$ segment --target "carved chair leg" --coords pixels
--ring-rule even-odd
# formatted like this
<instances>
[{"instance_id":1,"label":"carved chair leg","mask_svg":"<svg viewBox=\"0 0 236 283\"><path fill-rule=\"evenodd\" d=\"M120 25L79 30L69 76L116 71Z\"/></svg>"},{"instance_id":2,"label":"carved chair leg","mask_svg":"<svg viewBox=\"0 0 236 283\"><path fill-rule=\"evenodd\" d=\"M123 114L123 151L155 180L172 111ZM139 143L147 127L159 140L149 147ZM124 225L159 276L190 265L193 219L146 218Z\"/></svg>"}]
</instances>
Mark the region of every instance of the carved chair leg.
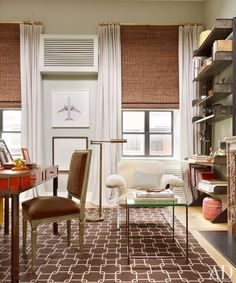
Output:
<instances>
[{"instance_id":1,"label":"carved chair leg","mask_svg":"<svg viewBox=\"0 0 236 283\"><path fill-rule=\"evenodd\" d=\"M67 220L67 245L70 246L71 240L71 220Z\"/></svg>"},{"instance_id":2,"label":"carved chair leg","mask_svg":"<svg viewBox=\"0 0 236 283\"><path fill-rule=\"evenodd\" d=\"M32 271L34 272L36 269L36 260L37 244L37 227L34 227L34 225L31 229L31 242L32 258Z\"/></svg>"},{"instance_id":3,"label":"carved chair leg","mask_svg":"<svg viewBox=\"0 0 236 283\"><path fill-rule=\"evenodd\" d=\"M22 222L22 226L23 232L22 236L23 240L23 253L25 256L26 252L26 246L27 230L27 220L23 212Z\"/></svg>"}]
</instances>

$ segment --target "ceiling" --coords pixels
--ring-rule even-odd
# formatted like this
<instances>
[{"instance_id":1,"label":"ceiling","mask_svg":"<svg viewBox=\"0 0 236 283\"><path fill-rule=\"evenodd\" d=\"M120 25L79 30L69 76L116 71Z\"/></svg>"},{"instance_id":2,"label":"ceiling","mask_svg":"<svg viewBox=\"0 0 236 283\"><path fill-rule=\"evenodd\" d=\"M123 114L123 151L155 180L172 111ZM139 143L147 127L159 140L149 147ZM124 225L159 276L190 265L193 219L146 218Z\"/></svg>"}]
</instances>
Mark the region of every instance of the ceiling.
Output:
<instances>
[{"instance_id":1,"label":"ceiling","mask_svg":"<svg viewBox=\"0 0 236 283\"><path fill-rule=\"evenodd\" d=\"M146 2L144 1L149 2L147 1L152 2L150 1L157 2L155 1L162 2L170 2L168 1L174 2L172 1L179 2L203 2L206 0L127 0L130 1L141 1Z\"/></svg>"}]
</instances>

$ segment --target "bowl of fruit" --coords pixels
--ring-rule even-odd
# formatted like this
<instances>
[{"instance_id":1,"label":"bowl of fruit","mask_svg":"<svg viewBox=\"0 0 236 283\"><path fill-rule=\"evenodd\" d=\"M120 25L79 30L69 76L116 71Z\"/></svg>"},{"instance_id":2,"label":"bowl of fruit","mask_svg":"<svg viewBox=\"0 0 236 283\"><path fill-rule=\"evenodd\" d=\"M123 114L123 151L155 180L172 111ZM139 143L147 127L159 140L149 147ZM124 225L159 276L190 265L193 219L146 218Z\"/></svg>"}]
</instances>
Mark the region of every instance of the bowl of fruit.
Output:
<instances>
[{"instance_id":1,"label":"bowl of fruit","mask_svg":"<svg viewBox=\"0 0 236 283\"><path fill-rule=\"evenodd\" d=\"M19 158L17 159L16 159L13 161L13 165L12 170L14 171L29 170L29 169L26 165L25 161Z\"/></svg>"}]
</instances>

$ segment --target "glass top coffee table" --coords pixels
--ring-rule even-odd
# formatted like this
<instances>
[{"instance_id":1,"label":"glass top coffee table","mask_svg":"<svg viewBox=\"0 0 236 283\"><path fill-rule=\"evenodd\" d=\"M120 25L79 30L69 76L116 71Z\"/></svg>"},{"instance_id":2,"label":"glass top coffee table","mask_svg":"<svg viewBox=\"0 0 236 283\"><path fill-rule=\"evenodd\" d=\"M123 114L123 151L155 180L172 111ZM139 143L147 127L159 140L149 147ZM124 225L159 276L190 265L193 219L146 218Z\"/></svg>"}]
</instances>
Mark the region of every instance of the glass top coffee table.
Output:
<instances>
[{"instance_id":1,"label":"glass top coffee table","mask_svg":"<svg viewBox=\"0 0 236 283\"><path fill-rule=\"evenodd\" d=\"M185 238L185 250L184 254L185 254L186 263L188 263L188 205L185 199L185 198L180 195L174 195L174 199L141 199L135 197L135 193L133 192L127 194L126 207L126 224L127 246L127 250L128 264L130 264L131 253L130 250L130 240L132 237L130 234L130 209L133 208L143 208L148 207L146 208L157 207L172 207L172 223L169 223L172 229L172 234L173 240L179 247L182 250L178 242L175 238L175 216L174 218L175 211L175 207L178 206L184 206L185 208L186 217Z\"/></svg>"}]
</instances>

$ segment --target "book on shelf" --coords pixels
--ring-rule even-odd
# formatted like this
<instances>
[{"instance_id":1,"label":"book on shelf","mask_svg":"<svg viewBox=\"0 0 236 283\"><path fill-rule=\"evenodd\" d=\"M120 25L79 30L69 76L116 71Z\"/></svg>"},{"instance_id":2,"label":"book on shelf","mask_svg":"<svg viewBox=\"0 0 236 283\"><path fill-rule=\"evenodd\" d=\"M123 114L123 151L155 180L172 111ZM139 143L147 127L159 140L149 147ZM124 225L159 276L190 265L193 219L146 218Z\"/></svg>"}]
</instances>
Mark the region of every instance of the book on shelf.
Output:
<instances>
[{"instance_id":1,"label":"book on shelf","mask_svg":"<svg viewBox=\"0 0 236 283\"><path fill-rule=\"evenodd\" d=\"M203 171L200 170L196 172L196 182L199 183L199 182L211 179L216 179L216 173L211 171L207 171L209 170L206 168L208 170Z\"/></svg>"},{"instance_id":2,"label":"book on shelf","mask_svg":"<svg viewBox=\"0 0 236 283\"><path fill-rule=\"evenodd\" d=\"M191 162L202 162L206 163L204 162L209 162L209 156L205 155L202 155L194 154L190 159Z\"/></svg>"},{"instance_id":3,"label":"book on shelf","mask_svg":"<svg viewBox=\"0 0 236 283\"><path fill-rule=\"evenodd\" d=\"M212 173L208 171L210 170L209 169L208 167L204 167L203 169L203 167L199 165L198 167L195 166L191 168L191 184L194 186L196 186L199 182L200 181L202 180L202 175L200 174L207 173ZM215 178L215 176L214 178L212 174L211 179Z\"/></svg>"},{"instance_id":4,"label":"book on shelf","mask_svg":"<svg viewBox=\"0 0 236 283\"><path fill-rule=\"evenodd\" d=\"M214 179L204 179L200 182L207 184L220 185L227 185L227 181L220 180Z\"/></svg>"},{"instance_id":5,"label":"book on shelf","mask_svg":"<svg viewBox=\"0 0 236 283\"><path fill-rule=\"evenodd\" d=\"M220 191L222 189L226 189L227 187L227 183L213 183L213 184L202 181L198 183L198 189L201 190L211 193L215 193L217 191L215 190Z\"/></svg>"},{"instance_id":6,"label":"book on shelf","mask_svg":"<svg viewBox=\"0 0 236 283\"><path fill-rule=\"evenodd\" d=\"M206 155L194 154L193 154L192 157L194 159L205 159L209 156Z\"/></svg>"}]
</instances>

